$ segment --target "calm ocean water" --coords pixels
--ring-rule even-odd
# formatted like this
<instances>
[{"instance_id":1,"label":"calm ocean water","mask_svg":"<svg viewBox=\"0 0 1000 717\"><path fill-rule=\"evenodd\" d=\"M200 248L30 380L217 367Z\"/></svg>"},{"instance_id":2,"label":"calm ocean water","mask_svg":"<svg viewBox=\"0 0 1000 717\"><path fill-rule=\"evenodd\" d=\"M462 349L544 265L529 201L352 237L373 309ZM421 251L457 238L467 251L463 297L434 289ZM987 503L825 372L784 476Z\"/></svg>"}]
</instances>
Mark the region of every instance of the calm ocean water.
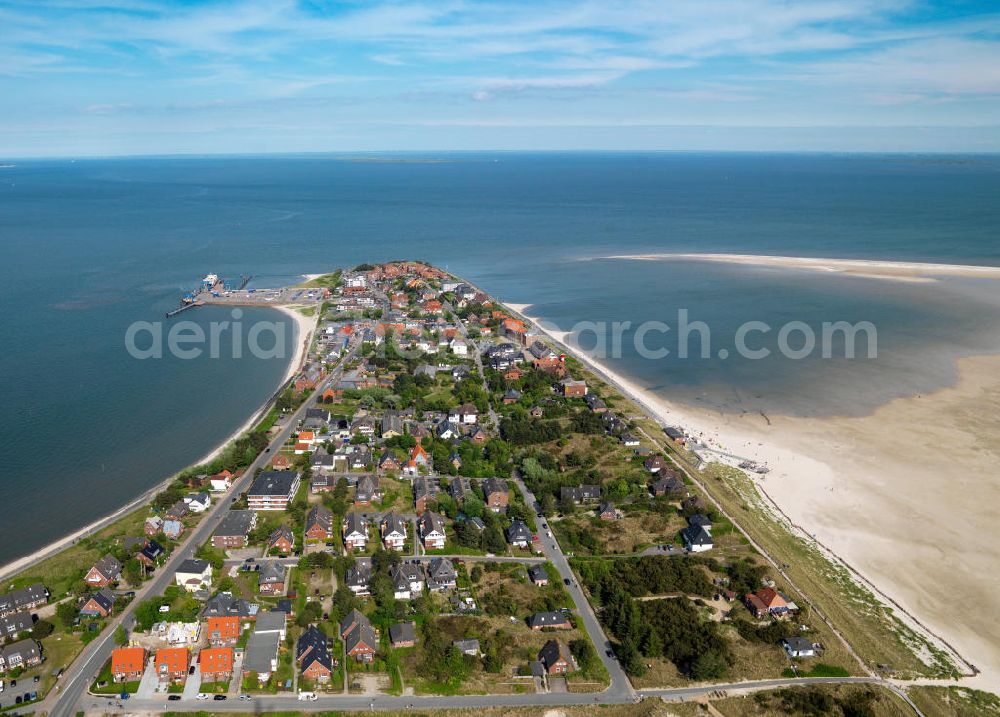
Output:
<instances>
[{"instance_id":1,"label":"calm ocean water","mask_svg":"<svg viewBox=\"0 0 1000 717\"><path fill-rule=\"evenodd\" d=\"M878 360L644 360L627 347L617 367L673 399L723 408L815 415L864 412L893 396L923 392L951 381L954 356L1000 350L1000 298L994 283L952 279L932 286L720 265L589 260L611 254L673 251L762 253L1000 265L1000 157L682 154L452 154L359 161L349 157L146 159L28 162L0 170L0 294L5 312L0 328L0 445L4 535L0 562L27 552L114 509L213 448L273 391L287 367L279 360L135 361L124 349L124 333L133 320L157 321L204 273L255 274L258 287L293 282L300 274L368 261L418 257L448 267L509 301L534 304L532 312L567 328L579 320L675 322L678 308L712 326L714 347L726 346L742 321L873 321L880 332ZM201 323L226 316L223 309L197 309L186 316ZM259 309L244 318L280 320L277 313Z\"/></svg>"}]
</instances>

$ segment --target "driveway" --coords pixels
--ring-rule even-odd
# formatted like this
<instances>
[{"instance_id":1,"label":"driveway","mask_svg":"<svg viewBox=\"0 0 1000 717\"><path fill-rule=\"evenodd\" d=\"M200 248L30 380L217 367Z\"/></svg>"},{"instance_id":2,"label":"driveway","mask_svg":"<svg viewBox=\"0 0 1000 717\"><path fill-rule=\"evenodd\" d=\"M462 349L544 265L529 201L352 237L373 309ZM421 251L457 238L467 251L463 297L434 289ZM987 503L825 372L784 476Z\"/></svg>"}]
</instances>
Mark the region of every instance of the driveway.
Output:
<instances>
[{"instance_id":1,"label":"driveway","mask_svg":"<svg viewBox=\"0 0 1000 717\"><path fill-rule=\"evenodd\" d=\"M200 690L201 681L200 668L200 664L195 663L195 673L188 676L184 686L182 698L184 700L194 700Z\"/></svg>"},{"instance_id":2,"label":"driveway","mask_svg":"<svg viewBox=\"0 0 1000 717\"><path fill-rule=\"evenodd\" d=\"M235 694L239 693L242 679L242 669L244 657L244 651L236 652L234 658L233 673L228 691L229 694Z\"/></svg>"},{"instance_id":3,"label":"driveway","mask_svg":"<svg viewBox=\"0 0 1000 717\"><path fill-rule=\"evenodd\" d=\"M140 699L147 699L153 696L158 685L158 681L155 669L154 660L150 659L147 663L146 667L141 678L139 686L134 697Z\"/></svg>"}]
</instances>

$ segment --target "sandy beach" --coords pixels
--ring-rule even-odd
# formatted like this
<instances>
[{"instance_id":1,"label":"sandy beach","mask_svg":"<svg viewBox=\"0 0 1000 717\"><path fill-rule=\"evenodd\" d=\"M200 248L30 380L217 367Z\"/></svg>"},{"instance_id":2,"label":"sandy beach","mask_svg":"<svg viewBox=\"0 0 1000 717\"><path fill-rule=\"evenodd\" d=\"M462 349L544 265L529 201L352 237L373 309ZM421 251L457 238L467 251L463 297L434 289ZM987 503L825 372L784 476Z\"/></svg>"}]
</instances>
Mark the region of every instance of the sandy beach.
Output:
<instances>
[{"instance_id":1,"label":"sandy beach","mask_svg":"<svg viewBox=\"0 0 1000 717\"><path fill-rule=\"evenodd\" d=\"M1000 481L996 480L1000 448L1000 356L960 359L957 384L931 394L893 400L864 417L810 419L770 416L770 425L758 414L723 414L664 400L603 364L573 351L666 424L680 426L712 446L767 464L772 471L757 484L783 513L952 646L983 672L975 681L976 688L1000 689L1000 629L994 617L1000 613L1000 580L995 576L1000 560ZM554 340L569 344L566 333L541 326ZM529 305L506 304L530 320Z\"/></svg>"},{"instance_id":2,"label":"sandy beach","mask_svg":"<svg viewBox=\"0 0 1000 717\"><path fill-rule=\"evenodd\" d=\"M107 515L52 543L28 555L23 556L0 567L0 578L6 579L35 563L73 544L81 538L100 530L136 509L147 503L174 479L170 476L111 514ZM307 317L290 307L276 306L272 307L294 319L296 328L295 351L279 386L286 384L298 371L304 363L307 350L318 322L318 316ZM268 407L266 402L231 434L211 451L191 465L199 465L209 462L219 455L228 444L247 431L263 417L264 410Z\"/></svg>"},{"instance_id":3,"label":"sandy beach","mask_svg":"<svg viewBox=\"0 0 1000 717\"><path fill-rule=\"evenodd\" d=\"M660 254L619 255L599 258L647 261L697 261L804 270L877 279L925 283L937 281L936 277L945 276L995 279L1000 277L1000 267L909 262L800 257L757 255L701 253L664 253Z\"/></svg>"}]
</instances>

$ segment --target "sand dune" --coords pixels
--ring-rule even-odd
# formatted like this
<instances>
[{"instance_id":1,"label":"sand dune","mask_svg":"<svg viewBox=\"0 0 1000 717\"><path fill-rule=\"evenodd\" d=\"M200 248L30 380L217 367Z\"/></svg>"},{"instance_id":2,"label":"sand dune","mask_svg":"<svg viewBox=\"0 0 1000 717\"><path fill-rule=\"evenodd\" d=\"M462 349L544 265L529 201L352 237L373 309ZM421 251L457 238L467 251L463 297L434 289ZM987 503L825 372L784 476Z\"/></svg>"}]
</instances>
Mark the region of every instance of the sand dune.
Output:
<instances>
[{"instance_id":1,"label":"sand dune","mask_svg":"<svg viewBox=\"0 0 1000 717\"><path fill-rule=\"evenodd\" d=\"M868 278L915 282L936 282L936 277L947 276L1000 279L1000 267L909 262L844 259L732 254L704 253L662 253L656 254L622 255L608 256L599 258L650 261L688 261L711 262L806 270Z\"/></svg>"}]
</instances>

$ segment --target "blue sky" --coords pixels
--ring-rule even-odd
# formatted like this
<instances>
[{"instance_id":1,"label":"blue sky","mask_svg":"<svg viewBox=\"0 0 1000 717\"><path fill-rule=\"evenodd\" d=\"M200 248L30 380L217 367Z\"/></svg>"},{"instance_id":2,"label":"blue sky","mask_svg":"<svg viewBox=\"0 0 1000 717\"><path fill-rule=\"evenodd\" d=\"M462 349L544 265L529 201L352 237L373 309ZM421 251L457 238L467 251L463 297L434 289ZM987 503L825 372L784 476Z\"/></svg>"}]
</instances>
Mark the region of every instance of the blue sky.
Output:
<instances>
[{"instance_id":1,"label":"blue sky","mask_svg":"<svg viewBox=\"0 0 1000 717\"><path fill-rule=\"evenodd\" d=\"M375 3L274 0L199 2L52 0L45 2L0 0L0 157L130 154L482 149L648 149L1000 151L1000 4L993 2L908 2L904 0L750 0L627 2L494 2L405 0Z\"/></svg>"}]
</instances>

